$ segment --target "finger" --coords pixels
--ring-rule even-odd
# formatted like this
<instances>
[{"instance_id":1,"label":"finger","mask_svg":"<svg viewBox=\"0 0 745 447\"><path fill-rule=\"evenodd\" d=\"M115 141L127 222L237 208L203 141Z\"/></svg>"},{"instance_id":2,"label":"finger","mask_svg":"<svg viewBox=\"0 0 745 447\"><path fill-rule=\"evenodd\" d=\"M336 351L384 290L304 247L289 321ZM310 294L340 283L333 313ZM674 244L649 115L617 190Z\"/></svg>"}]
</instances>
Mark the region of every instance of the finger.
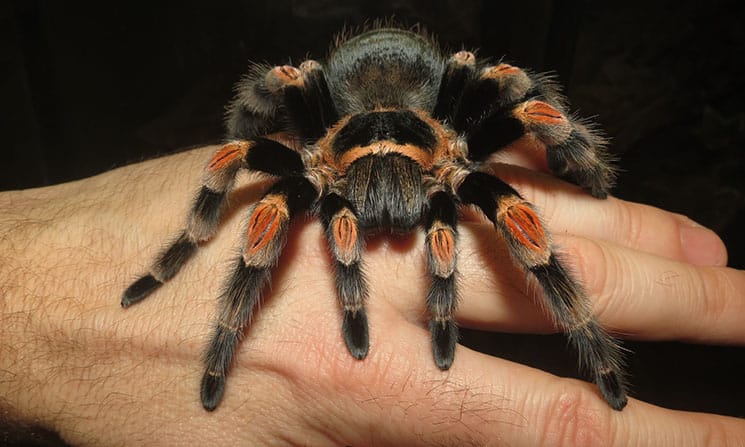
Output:
<instances>
[{"instance_id":1,"label":"finger","mask_svg":"<svg viewBox=\"0 0 745 447\"><path fill-rule=\"evenodd\" d=\"M606 200L598 200L583 192L577 187L547 175L533 172L523 168L495 163L491 168L495 174L515 188L539 209L550 230L556 234L567 233L604 240L635 249L698 265L724 266L727 262L727 251L722 241L713 231L701 226L684 216L649 206L625 201L611 197Z\"/></svg>"},{"instance_id":2,"label":"finger","mask_svg":"<svg viewBox=\"0 0 745 447\"><path fill-rule=\"evenodd\" d=\"M602 325L623 336L637 339L678 340L705 342L745 344L745 328L742 317L745 313L745 272L725 267L700 267L604 242L573 236L562 236L555 238L564 259L584 288ZM460 264L462 298L456 316L463 325L482 329L543 332L552 330L553 325L542 313L534 298L540 292L529 286L520 271L512 266L503 247L496 243L491 246L485 244L470 247L468 252L461 254L473 259Z\"/></svg>"},{"instance_id":3,"label":"finger","mask_svg":"<svg viewBox=\"0 0 745 447\"><path fill-rule=\"evenodd\" d=\"M574 256L572 263L588 294L593 300L595 313L606 326L626 336L643 339L669 339L704 342L745 344L745 326L742 319L745 314L745 271L722 267L699 267L665 258L583 238L565 237L560 240L561 245Z\"/></svg>"},{"instance_id":4,"label":"finger","mask_svg":"<svg viewBox=\"0 0 745 447\"><path fill-rule=\"evenodd\" d=\"M356 381L341 379L342 395L349 402L340 405L342 425L341 438L352 445L409 446L445 445L586 446L622 445L675 446L732 445L745 441L745 422L732 418L671 411L633 400L622 412L614 411L602 400L594 385L576 380L559 378L535 369L478 353L459 346L456 362L448 372L440 372L417 350L404 356L394 354L401 347L391 342L379 344L378 354L355 367ZM425 330L409 325L392 333L389 340L406 340L405 345L427 345L428 337ZM725 440L734 444L718 444Z\"/></svg>"}]
</instances>

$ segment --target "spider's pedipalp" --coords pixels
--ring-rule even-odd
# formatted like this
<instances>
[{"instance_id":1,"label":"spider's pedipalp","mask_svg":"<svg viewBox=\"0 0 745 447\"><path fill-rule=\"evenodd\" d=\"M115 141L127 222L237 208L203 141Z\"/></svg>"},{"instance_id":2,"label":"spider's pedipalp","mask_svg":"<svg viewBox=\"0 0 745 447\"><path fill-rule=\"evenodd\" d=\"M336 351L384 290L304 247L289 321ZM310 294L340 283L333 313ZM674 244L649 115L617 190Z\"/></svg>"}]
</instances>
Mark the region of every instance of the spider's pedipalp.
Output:
<instances>
[{"instance_id":1,"label":"spider's pedipalp","mask_svg":"<svg viewBox=\"0 0 745 447\"><path fill-rule=\"evenodd\" d=\"M201 387L201 397L204 408L211 411L215 408L221 399L224 389L225 378L233 358L236 346L244 328L248 323L265 287L270 279L270 270L276 263L284 244L291 219L298 214L308 209L316 199L317 192L307 179L295 176L280 179L251 210L248 221L241 256L235 262L234 270L228 280L220 301L220 309L217 322L207 351L204 374Z\"/></svg>"},{"instance_id":2,"label":"spider's pedipalp","mask_svg":"<svg viewBox=\"0 0 745 447\"><path fill-rule=\"evenodd\" d=\"M369 349L369 336L365 305L368 295L368 287L361 268L361 260L364 242L363 236L358 226L358 220L349 201L333 192L324 198L321 204L320 213L325 229L328 242L335 263L337 295L344 315L342 331L345 342L351 354L358 359L365 358Z\"/></svg>"},{"instance_id":3,"label":"spider's pedipalp","mask_svg":"<svg viewBox=\"0 0 745 447\"><path fill-rule=\"evenodd\" d=\"M203 184L194 200L186 226L182 234L157 257L148 274L142 276L125 290L121 300L121 306L127 307L145 298L167 281L174 277L196 251L199 243L209 240L215 234L226 202L227 195L234 182L238 170L244 168L277 176L301 175L305 168L299 153L275 141L263 138L258 138L253 140L235 141L225 144L215 153L204 171Z\"/></svg>"},{"instance_id":4,"label":"spider's pedipalp","mask_svg":"<svg viewBox=\"0 0 745 447\"><path fill-rule=\"evenodd\" d=\"M583 365L588 369L606 401L617 411L626 405L626 384L623 371L621 349L617 342L602 329L593 314L589 302L580 285L573 279L554 252L548 235L532 206L508 185L492 175L476 171L465 178L457 192L460 199L466 204L476 205L493 223L506 242L512 257L520 266L536 278L542 290L546 309L557 325L568 333L570 341L578 352Z\"/></svg>"},{"instance_id":5,"label":"spider's pedipalp","mask_svg":"<svg viewBox=\"0 0 745 447\"><path fill-rule=\"evenodd\" d=\"M429 325L432 339L433 354L436 365L442 370L448 370L453 362L455 350L458 340L458 328L453 318L454 313L457 302L456 279L456 240L457 208L451 196L443 191L438 191L431 196L424 222L426 234L426 253L431 279L430 289L427 296L427 304L431 318Z\"/></svg>"}]
</instances>

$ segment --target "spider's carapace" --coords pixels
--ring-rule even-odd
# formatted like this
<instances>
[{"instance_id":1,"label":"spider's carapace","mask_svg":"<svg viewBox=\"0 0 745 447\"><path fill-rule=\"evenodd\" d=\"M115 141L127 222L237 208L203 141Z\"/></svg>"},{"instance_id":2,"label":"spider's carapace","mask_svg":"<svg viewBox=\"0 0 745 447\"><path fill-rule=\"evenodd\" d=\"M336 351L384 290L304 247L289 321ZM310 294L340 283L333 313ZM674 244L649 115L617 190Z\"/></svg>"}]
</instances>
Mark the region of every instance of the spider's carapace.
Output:
<instances>
[{"instance_id":1,"label":"spider's carapace","mask_svg":"<svg viewBox=\"0 0 745 447\"><path fill-rule=\"evenodd\" d=\"M342 334L351 355L362 360L370 348L367 312L368 287L362 272L366 232L377 231L410 232L421 226L426 235L425 251L432 285L427 296L434 361L444 371L452 364L459 334L454 317L456 298L458 208L471 205L481 210L506 242L513 260L538 281L549 315L565 331L609 405L619 411L627 403L620 345L598 325L583 290L563 266L536 211L519 193L484 167L484 160L518 140L542 148L552 173L577 184L596 197L605 198L615 176L603 140L589 123L566 113L566 102L549 76L535 74L508 64L477 61L472 52L460 51L447 58L429 36L395 28L376 28L355 36L343 36L325 62L305 61L299 67L254 65L238 86L236 99L230 105L227 123L229 140L209 161L183 233L157 257L150 269L124 292L121 304L126 307L142 299L171 279L196 251L199 243L214 236L237 172L243 168L276 177L275 182L249 212L241 253L220 299L220 310L206 355L200 396L205 409L214 410L223 396L226 379L241 332L258 303L283 246L291 219L305 213L317 215L323 223L336 271L336 293L343 313ZM292 136L298 147L291 148L266 136L280 133Z\"/></svg>"}]
</instances>

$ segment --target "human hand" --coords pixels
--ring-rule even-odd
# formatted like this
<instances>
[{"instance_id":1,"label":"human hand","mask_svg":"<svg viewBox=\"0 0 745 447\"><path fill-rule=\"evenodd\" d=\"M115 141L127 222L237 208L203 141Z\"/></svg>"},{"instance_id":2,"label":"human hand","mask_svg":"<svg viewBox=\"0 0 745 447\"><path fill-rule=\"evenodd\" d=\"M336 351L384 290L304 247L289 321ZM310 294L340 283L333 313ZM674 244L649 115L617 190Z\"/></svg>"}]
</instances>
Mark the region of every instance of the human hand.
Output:
<instances>
[{"instance_id":1,"label":"human hand","mask_svg":"<svg viewBox=\"0 0 745 447\"><path fill-rule=\"evenodd\" d=\"M194 257L177 277L145 301L124 311L118 304L120 293L147 266L163 242L177 234L211 149L203 149L122 168L90 179L54 187L0 194L0 294L0 350L0 404L13 417L55 428L69 443L99 445L123 444L374 445L652 445L737 445L745 443L745 420L667 410L632 399L622 412L611 411L592 384L563 378L459 347L451 370L442 373L432 362L424 303L427 285L420 233L401 238L375 237L369 241L365 262L371 288L369 307L371 349L365 361L350 357L340 335L341 318L334 294L331 265L319 223L312 221L296 223L273 279L273 287L240 346L222 404L214 413L204 412L199 401L202 356L215 314L217 296L241 237L242 205L260 197L261 183L243 177L218 235ZM615 199L595 200L560 181L518 168L499 165L494 170L537 206L585 288L602 323L612 330L636 339L667 339L745 344L745 273L724 267L727 254L717 236L681 216ZM460 225L461 300L457 316L462 326L503 331L548 332L554 329L528 295L523 276L513 265L490 224L474 215ZM674 278L660 285L659 278Z\"/></svg>"}]
</instances>

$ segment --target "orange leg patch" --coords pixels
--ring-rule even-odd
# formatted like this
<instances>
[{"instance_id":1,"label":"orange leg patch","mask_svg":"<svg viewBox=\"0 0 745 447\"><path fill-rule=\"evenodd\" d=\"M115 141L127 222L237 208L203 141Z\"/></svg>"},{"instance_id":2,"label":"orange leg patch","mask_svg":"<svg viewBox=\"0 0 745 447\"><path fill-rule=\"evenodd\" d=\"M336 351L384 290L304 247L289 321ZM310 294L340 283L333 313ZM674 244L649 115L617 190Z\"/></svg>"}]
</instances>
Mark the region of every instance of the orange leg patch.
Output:
<instances>
[{"instance_id":1,"label":"orange leg patch","mask_svg":"<svg viewBox=\"0 0 745 447\"><path fill-rule=\"evenodd\" d=\"M455 251L455 240L453 230L449 227L441 224L439 225L435 224L435 229L429 232L428 239L429 249L433 263L431 267L436 275L443 278L447 278L454 272L456 260Z\"/></svg>"},{"instance_id":2,"label":"orange leg patch","mask_svg":"<svg viewBox=\"0 0 745 447\"><path fill-rule=\"evenodd\" d=\"M272 246L284 224L288 220L288 215L284 198L279 196L273 196L266 198L257 204L249 220L245 243L244 258L248 261L256 256L260 256L267 246Z\"/></svg>"},{"instance_id":3,"label":"orange leg patch","mask_svg":"<svg viewBox=\"0 0 745 447\"><path fill-rule=\"evenodd\" d=\"M359 255L357 243L358 237L358 231L356 218L351 213L348 209L343 209L340 213L335 216L331 224L332 233L335 247L336 255L339 261L346 265L348 265L359 259Z\"/></svg>"},{"instance_id":4,"label":"orange leg patch","mask_svg":"<svg viewBox=\"0 0 745 447\"><path fill-rule=\"evenodd\" d=\"M528 101L518 113L524 121L540 124L557 125L563 125L567 123L567 119L562 112L542 101Z\"/></svg>"},{"instance_id":5,"label":"orange leg patch","mask_svg":"<svg viewBox=\"0 0 745 447\"><path fill-rule=\"evenodd\" d=\"M500 76L516 74L522 71L520 68L507 64L503 63L496 66L492 67L487 70L482 74L482 78L488 79L492 79L496 78Z\"/></svg>"},{"instance_id":6,"label":"orange leg patch","mask_svg":"<svg viewBox=\"0 0 745 447\"><path fill-rule=\"evenodd\" d=\"M233 164L237 160L242 160L245 156L250 147L250 143L246 141L242 141L238 142L230 143L222 147L212 158L208 165L208 170L214 172L223 169L228 166Z\"/></svg>"},{"instance_id":7,"label":"orange leg patch","mask_svg":"<svg viewBox=\"0 0 745 447\"><path fill-rule=\"evenodd\" d=\"M535 213L527 204L518 202L510 205L502 214L502 219L512 235L521 245L535 252L544 252L548 249L548 241L540 221Z\"/></svg>"}]
</instances>

